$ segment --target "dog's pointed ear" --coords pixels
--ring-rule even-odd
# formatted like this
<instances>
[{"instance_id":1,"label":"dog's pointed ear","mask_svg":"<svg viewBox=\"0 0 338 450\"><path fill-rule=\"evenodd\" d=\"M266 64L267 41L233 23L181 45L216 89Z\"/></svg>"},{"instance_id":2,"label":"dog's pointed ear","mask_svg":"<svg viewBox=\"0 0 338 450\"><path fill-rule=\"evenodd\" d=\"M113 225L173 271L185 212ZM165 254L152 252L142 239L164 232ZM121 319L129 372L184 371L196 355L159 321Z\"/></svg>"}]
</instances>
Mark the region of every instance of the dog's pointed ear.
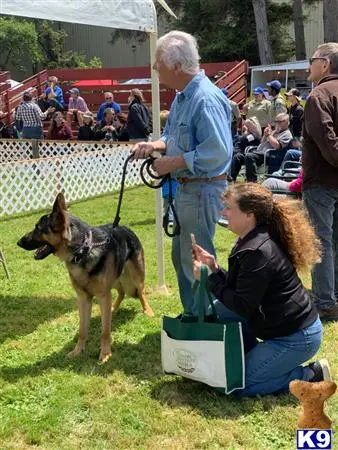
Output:
<instances>
[{"instance_id":1,"label":"dog's pointed ear","mask_svg":"<svg viewBox=\"0 0 338 450\"><path fill-rule=\"evenodd\" d=\"M53 208L53 213L59 213L67 210L67 207L63 193L59 192L57 196L54 203Z\"/></svg>"},{"instance_id":2,"label":"dog's pointed ear","mask_svg":"<svg viewBox=\"0 0 338 450\"><path fill-rule=\"evenodd\" d=\"M59 231L62 231L64 235L65 234L67 230L68 226L68 222L69 220L67 212L67 206L65 201L64 196L61 192L57 196L53 206L52 219L54 228Z\"/></svg>"}]
</instances>

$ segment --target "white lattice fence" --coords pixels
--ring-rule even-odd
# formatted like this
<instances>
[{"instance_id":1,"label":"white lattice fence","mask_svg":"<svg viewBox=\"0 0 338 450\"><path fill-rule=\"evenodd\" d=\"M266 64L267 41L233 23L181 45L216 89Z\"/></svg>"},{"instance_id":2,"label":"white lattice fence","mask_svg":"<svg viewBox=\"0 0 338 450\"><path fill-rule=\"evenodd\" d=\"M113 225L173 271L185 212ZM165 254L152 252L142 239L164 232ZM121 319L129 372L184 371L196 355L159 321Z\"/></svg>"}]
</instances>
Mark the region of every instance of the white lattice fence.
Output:
<instances>
[{"instance_id":1,"label":"white lattice fence","mask_svg":"<svg viewBox=\"0 0 338 450\"><path fill-rule=\"evenodd\" d=\"M61 157L49 157L3 164L0 167L0 217L46 208L52 205L58 192L63 191L68 202L83 199L119 190L122 176L123 165L131 150L131 146L110 145L103 149L73 154ZM142 183L139 172L141 161L129 163L124 187L131 187Z\"/></svg>"},{"instance_id":2,"label":"white lattice fence","mask_svg":"<svg viewBox=\"0 0 338 450\"><path fill-rule=\"evenodd\" d=\"M80 152L89 152L95 150L102 150L119 147L125 148L126 147L131 148L130 144L122 143L112 143L101 141L84 142L82 141L59 141L37 140L12 140L0 139L0 164L17 161L35 158L41 158L59 156L69 155Z\"/></svg>"},{"instance_id":3,"label":"white lattice fence","mask_svg":"<svg viewBox=\"0 0 338 450\"><path fill-rule=\"evenodd\" d=\"M16 161L24 160L29 159L33 157L33 152L32 141L28 140L8 140L0 139L0 164Z\"/></svg>"}]
</instances>

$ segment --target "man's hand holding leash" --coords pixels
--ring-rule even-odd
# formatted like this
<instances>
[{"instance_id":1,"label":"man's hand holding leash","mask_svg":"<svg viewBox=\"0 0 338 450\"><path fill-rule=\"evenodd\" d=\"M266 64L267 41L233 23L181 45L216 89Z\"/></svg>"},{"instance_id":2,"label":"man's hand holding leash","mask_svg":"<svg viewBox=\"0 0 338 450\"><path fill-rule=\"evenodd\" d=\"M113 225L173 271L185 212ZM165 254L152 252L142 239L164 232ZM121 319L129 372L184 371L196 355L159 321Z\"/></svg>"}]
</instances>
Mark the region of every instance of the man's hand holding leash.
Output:
<instances>
[{"instance_id":1,"label":"man's hand holding leash","mask_svg":"<svg viewBox=\"0 0 338 450\"><path fill-rule=\"evenodd\" d=\"M178 169L185 168L187 167L183 156L172 157L170 156L161 156L163 157L156 158L153 163L153 167L156 172L160 176L170 173ZM163 141L159 140L152 142L141 142L136 144L133 149L134 160L141 159L145 159L152 155L155 152L163 153L166 149L166 145Z\"/></svg>"}]
</instances>

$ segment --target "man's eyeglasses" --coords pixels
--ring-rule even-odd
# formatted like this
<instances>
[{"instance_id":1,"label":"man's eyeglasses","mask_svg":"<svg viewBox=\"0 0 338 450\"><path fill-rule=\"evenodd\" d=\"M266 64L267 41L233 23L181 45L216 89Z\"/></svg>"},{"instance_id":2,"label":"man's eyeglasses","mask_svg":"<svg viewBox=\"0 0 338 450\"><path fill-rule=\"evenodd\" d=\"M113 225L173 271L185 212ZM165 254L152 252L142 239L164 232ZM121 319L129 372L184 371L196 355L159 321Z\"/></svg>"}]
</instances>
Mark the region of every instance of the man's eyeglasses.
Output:
<instances>
[{"instance_id":1,"label":"man's eyeglasses","mask_svg":"<svg viewBox=\"0 0 338 450\"><path fill-rule=\"evenodd\" d=\"M329 59L325 57L314 57L309 59L309 64L312 65L315 60L321 60L328 61Z\"/></svg>"},{"instance_id":2,"label":"man's eyeglasses","mask_svg":"<svg viewBox=\"0 0 338 450\"><path fill-rule=\"evenodd\" d=\"M112 100L112 97L105 97L105 100L109 101L107 100Z\"/></svg>"}]
</instances>

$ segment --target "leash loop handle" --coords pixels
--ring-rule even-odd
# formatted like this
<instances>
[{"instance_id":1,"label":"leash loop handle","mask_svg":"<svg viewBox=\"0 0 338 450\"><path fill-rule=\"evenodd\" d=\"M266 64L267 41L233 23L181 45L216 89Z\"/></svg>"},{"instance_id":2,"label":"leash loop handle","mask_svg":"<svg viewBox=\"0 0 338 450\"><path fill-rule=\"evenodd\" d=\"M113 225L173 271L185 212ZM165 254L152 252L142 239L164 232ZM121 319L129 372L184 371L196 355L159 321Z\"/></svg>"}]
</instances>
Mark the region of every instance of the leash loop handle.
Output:
<instances>
[{"instance_id":1,"label":"leash loop handle","mask_svg":"<svg viewBox=\"0 0 338 450\"><path fill-rule=\"evenodd\" d=\"M167 181L169 184L169 198L168 207L163 219L162 225L165 233L168 237L173 237L180 234L180 225L176 210L174 206L174 202L172 190L172 179L169 173L163 176L157 175L152 168L154 160L157 159L150 155L149 157L145 159L140 168L140 176L143 183L148 187L154 189L160 189ZM128 163L134 158L134 153L131 153L124 162L118 204L117 209L113 223L114 228L118 226L120 221L120 214L124 190L125 180ZM174 218L174 224L175 224L173 232L169 232L169 213L171 207ZM157 183L149 182L146 178L145 172L151 178L149 179L158 181Z\"/></svg>"}]
</instances>

